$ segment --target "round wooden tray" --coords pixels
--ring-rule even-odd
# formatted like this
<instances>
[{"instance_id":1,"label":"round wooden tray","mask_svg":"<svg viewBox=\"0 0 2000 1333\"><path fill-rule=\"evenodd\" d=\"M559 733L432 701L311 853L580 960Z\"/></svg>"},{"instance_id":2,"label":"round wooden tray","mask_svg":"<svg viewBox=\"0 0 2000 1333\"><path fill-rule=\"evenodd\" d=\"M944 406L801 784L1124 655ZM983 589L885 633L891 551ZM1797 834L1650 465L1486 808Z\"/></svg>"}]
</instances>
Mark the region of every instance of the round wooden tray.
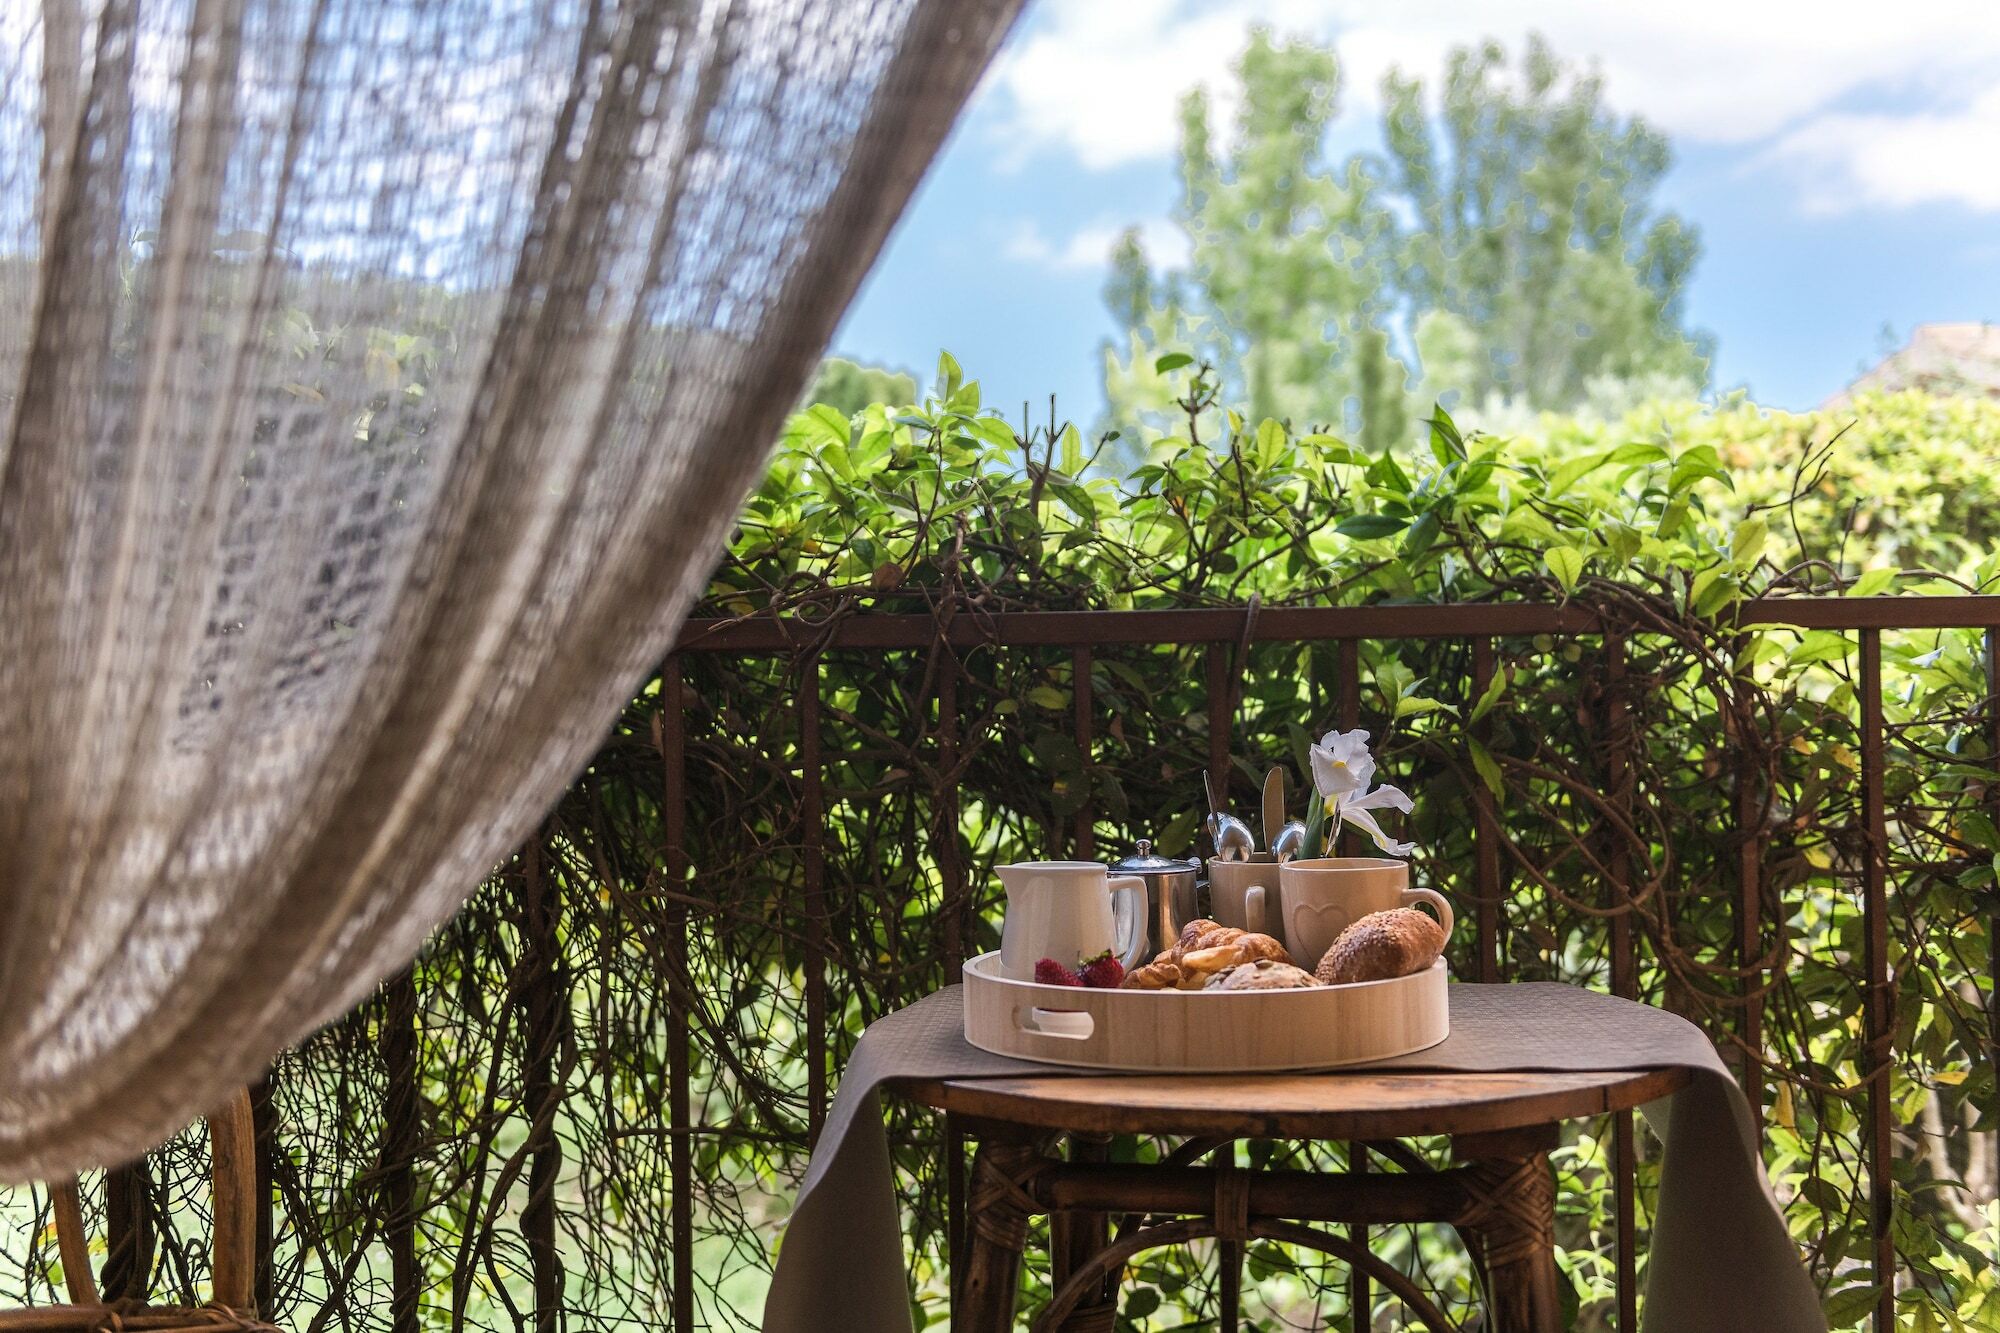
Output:
<instances>
[{"instance_id":1,"label":"round wooden tray","mask_svg":"<svg viewBox=\"0 0 2000 1333\"><path fill-rule=\"evenodd\" d=\"M1402 1055L1435 1045L1448 1035L1447 970L1442 959L1425 972L1385 981L1294 990L1230 992L1078 989L1011 980L1001 975L997 951L969 959L963 966L965 1040L984 1051L1048 1063L1107 1069L1220 1073L1328 1069Z\"/></svg>"}]
</instances>

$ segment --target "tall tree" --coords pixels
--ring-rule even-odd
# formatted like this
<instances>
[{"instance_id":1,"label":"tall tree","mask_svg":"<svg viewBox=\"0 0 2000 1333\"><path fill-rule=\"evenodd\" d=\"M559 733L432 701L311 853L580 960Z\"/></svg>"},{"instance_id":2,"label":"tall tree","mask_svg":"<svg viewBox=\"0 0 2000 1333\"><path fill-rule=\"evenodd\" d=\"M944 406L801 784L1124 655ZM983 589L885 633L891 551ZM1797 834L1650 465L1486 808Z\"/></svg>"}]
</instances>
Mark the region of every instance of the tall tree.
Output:
<instances>
[{"instance_id":1,"label":"tall tree","mask_svg":"<svg viewBox=\"0 0 2000 1333\"><path fill-rule=\"evenodd\" d=\"M1377 199L1370 166L1356 159L1337 169L1327 160L1324 138L1338 107L1339 68L1333 51L1302 42L1277 42L1257 29L1235 68L1243 89L1233 133L1218 147L1207 95L1198 89L1183 100L1180 159L1181 190L1174 217L1189 239L1187 271L1155 275L1133 232L1120 239L1106 302L1126 327L1125 347L1107 349L1107 391L1115 406L1156 414L1170 394L1149 372L1152 359L1162 350L1187 350L1218 365L1231 391L1253 414L1342 427L1380 421L1390 411L1386 401L1363 402L1364 395L1401 398L1400 367L1391 365L1380 326L1394 299L1383 283L1395 238L1392 221Z\"/></svg>"},{"instance_id":2,"label":"tall tree","mask_svg":"<svg viewBox=\"0 0 2000 1333\"><path fill-rule=\"evenodd\" d=\"M1187 268L1156 273L1133 232L1119 242L1105 302L1125 333L1106 349L1105 388L1116 423L1159 424L1172 386L1152 369L1159 354L1181 350L1212 362L1252 413L1346 429L1373 447L1403 436L1419 400L1451 394L1559 409L1576 406L1611 381L1697 386L1706 379L1706 340L1684 329L1684 289L1699 250L1694 229L1651 201L1671 157L1665 139L1635 118L1621 119L1604 105L1601 79L1570 70L1535 38L1515 74L1496 43L1452 52L1435 115L1419 81L1393 72L1384 83L1384 154L1355 154L1334 165L1324 143L1337 107L1340 68L1333 50L1254 31L1237 68L1241 108L1226 147L1217 148L1207 97L1196 91L1183 102L1177 219L1190 245Z\"/></svg>"},{"instance_id":3,"label":"tall tree","mask_svg":"<svg viewBox=\"0 0 2000 1333\"><path fill-rule=\"evenodd\" d=\"M1637 118L1620 118L1604 104L1601 78L1572 71L1534 36L1515 74L1497 42L1450 53L1436 115L1429 113L1422 83L1392 70L1384 84L1387 189L1400 217L1397 286L1420 330L1426 380L1480 399L1497 394L1533 407L1570 408L1586 398L1594 379L1706 381L1707 339L1684 329L1684 294L1700 249L1695 228L1651 199L1672 158L1667 139Z\"/></svg>"}]
</instances>

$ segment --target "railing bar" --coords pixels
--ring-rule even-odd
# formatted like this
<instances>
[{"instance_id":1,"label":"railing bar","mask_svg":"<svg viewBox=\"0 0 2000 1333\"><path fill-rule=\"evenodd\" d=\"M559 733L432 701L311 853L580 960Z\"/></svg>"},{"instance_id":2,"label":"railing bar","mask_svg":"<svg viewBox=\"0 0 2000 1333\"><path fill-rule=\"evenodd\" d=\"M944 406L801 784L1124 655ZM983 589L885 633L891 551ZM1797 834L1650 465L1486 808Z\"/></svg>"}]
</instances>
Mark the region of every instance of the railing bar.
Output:
<instances>
[{"instance_id":1,"label":"railing bar","mask_svg":"<svg viewBox=\"0 0 2000 1333\"><path fill-rule=\"evenodd\" d=\"M251 1085L251 1109L256 1156L255 1178L256 1200L254 1212L255 1232L255 1257L253 1285L255 1312L267 1320L274 1315L275 1159L278 1151L277 1076L275 1070L267 1069L264 1075Z\"/></svg>"},{"instance_id":2,"label":"railing bar","mask_svg":"<svg viewBox=\"0 0 2000 1333\"><path fill-rule=\"evenodd\" d=\"M1351 730L1359 726L1360 677L1358 640L1349 639L1338 642L1336 650L1338 688L1338 708L1339 724L1343 730Z\"/></svg>"},{"instance_id":3,"label":"railing bar","mask_svg":"<svg viewBox=\"0 0 2000 1333\"><path fill-rule=\"evenodd\" d=\"M1336 645L1339 726L1344 732L1358 728L1360 717L1360 645L1358 640L1341 640ZM1334 855L1355 855L1358 850L1355 836L1344 828L1335 830ZM1309 800L1319 799L1310 775L1304 775ZM1358 1279L1365 1284L1369 1279L1365 1273L1357 1272ZM1365 1236L1365 1227L1359 1233Z\"/></svg>"},{"instance_id":4,"label":"railing bar","mask_svg":"<svg viewBox=\"0 0 2000 1333\"><path fill-rule=\"evenodd\" d=\"M1894 1026L1888 950L1886 887L1887 830L1884 791L1884 727L1882 701L1880 630L1868 627L1860 632L1860 691L1863 818L1866 850L1863 864L1865 1072L1869 1084L1867 1152L1870 1186L1870 1216L1874 1281L1881 1289L1873 1318L1876 1333L1894 1333L1896 1326L1893 1284L1894 1252L1892 1232L1892 1117L1890 1075Z\"/></svg>"},{"instance_id":5,"label":"railing bar","mask_svg":"<svg viewBox=\"0 0 2000 1333\"><path fill-rule=\"evenodd\" d=\"M1737 962L1743 973L1744 1002L1740 1019L1741 1051L1739 1077L1754 1117L1761 1122L1763 1113L1764 1085L1761 1069L1763 1002L1758 992L1762 986L1762 973L1749 970L1762 953L1761 831L1755 826L1760 822L1758 777L1748 764L1741 722L1733 707L1733 701L1726 693L1721 700L1727 747L1735 763L1733 817L1738 844L1735 914ZM1733 648L1743 645L1739 635L1729 641Z\"/></svg>"},{"instance_id":6,"label":"railing bar","mask_svg":"<svg viewBox=\"0 0 2000 1333\"><path fill-rule=\"evenodd\" d=\"M966 926L970 911L965 873L960 863L958 837L960 814L956 776L959 743L958 678L958 655L945 647L938 654L939 679L937 688L939 769L943 780L938 792L940 837L938 842L944 924L945 982L957 982L964 959ZM946 1116L947 1240L955 1282L959 1272L966 1241L966 1136L956 1117Z\"/></svg>"},{"instance_id":7,"label":"railing bar","mask_svg":"<svg viewBox=\"0 0 2000 1333\"><path fill-rule=\"evenodd\" d=\"M966 1136L957 1113L945 1112L944 1123L947 1210L946 1229L947 1263L953 1310L959 1308L958 1295L963 1276L964 1259L966 1254L966 1205L967 1201Z\"/></svg>"},{"instance_id":8,"label":"railing bar","mask_svg":"<svg viewBox=\"0 0 2000 1333\"><path fill-rule=\"evenodd\" d=\"M1614 1113L1612 1126L1615 1232L1616 1297L1619 1333L1638 1333L1636 1258L1637 1254L1636 1159L1633 1113L1629 1110ZM1606 766L1607 786L1615 809L1630 823L1634 796L1633 738L1626 698L1627 672L1625 635L1612 629L1603 638L1606 678L1605 710L1607 743ZM1636 997L1636 971L1630 910L1610 917L1610 983L1613 994L1628 999ZM1607 906L1629 904L1633 896L1631 853L1617 833L1605 859L1608 872Z\"/></svg>"},{"instance_id":9,"label":"railing bar","mask_svg":"<svg viewBox=\"0 0 2000 1333\"><path fill-rule=\"evenodd\" d=\"M960 863L958 839L960 816L956 775L959 753L958 658L946 649L939 654L937 695L940 789L936 794L940 835L938 846L944 936L945 984L956 984L965 956L965 939L969 908L965 871Z\"/></svg>"},{"instance_id":10,"label":"railing bar","mask_svg":"<svg viewBox=\"0 0 2000 1333\"><path fill-rule=\"evenodd\" d=\"M1987 1007L1988 1021L1989 1059L1995 1067L1993 1117L2000 1124L2000 912L1988 922L1989 973L1991 984ZM1986 668L1986 717L1988 725L1988 768L2000 768L2000 629L1987 629L1985 636ZM2000 780L1989 784L1987 791L1988 803L1996 817L2000 819Z\"/></svg>"},{"instance_id":11,"label":"railing bar","mask_svg":"<svg viewBox=\"0 0 2000 1333\"><path fill-rule=\"evenodd\" d=\"M1337 642L1336 651L1339 728L1344 731L1358 728L1360 713L1360 676L1359 641L1350 639ZM1358 1267L1351 1267L1349 1302L1353 1326L1359 1332L1368 1329L1372 1308L1372 1282L1368 1272ZM1365 1144L1350 1144L1350 1170L1358 1174L1368 1172L1369 1160ZM1364 1251L1369 1245L1368 1227L1364 1224L1354 1224L1348 1228L1350 1242ZM1341 829L1336 831L1334 853L1339 855L1353 854L1353 836ZM1309 774L1304 777L1309 801L1319 799Z\"/></svg>"},{"instance_id":12,"label":"railing bar","mask_svg":"<svg viewBox=\"0 0 2000 1333\"><path fill-rule=\"evenodd\" d=\"M1216 796L1224 809L1228 809L1231 785L1230 741L1232 705L1229 684L1230 643L1212 642L1207 645L1205 657L1208 724L1208 768L1214 784Z\"/></svg>"},{"instance_id":13,"label":"railing bar","mask_svg":"<svg viewBox=\"0 0 2000 1333\"><path fill-rule=\"evenodd\" d=\"M807 663L800 693L800 760L802 776L801 820L803 825L806 1028L808 1079L808 1149L816 1145L826 1116L828 1097L828 1001L826 967L827 914L824 889L824 858L823 765L821 755L821 668L816 656Z\"/></svg>"},{"instance_id":14,"label":"railing bar","mask_svg":"<svg viewBox=\"0 0 2000 1333\"><path fill-rule=\"evenodd\" d=\"M150 1202L150 1162L144 1157L106 1171L106 1221L107 1251L100 1271L99 1290L104 1301L144 1300L149 1294L156 1249Z\"/></svg>"},{"instance_id":15,"label":"railing bar","mask_svg":"<svg viewBox=\"0 0 2000 1333\"><path fill-rule=\"evenodd\" d=\"M517 992L522 1003L521 1111L528 1124L522 1147L528 1161L526 1196L519 1212L519 1228L528 1253L535 1333L555 1333L563 1314L563 1269L558 1248L556 1190L562 1172L562 1140L554 1120L564 1092L556 1076L563 1043L566 995L559 995L558 956L561 945L561 888L550 883L545 855L546 830L539 828L523 852L517 918L522 945L522 984ZM412 1248L409 1276L411 1314L415 1315L418 1277ZM415 1207L411 1208L411 1242L414 1246ZM414 986L408 995L414 1006Z\"/></svg>"},{"instance_id":16,"label":"railing bar","mask_svg":"<svg viewBox=\"0 0 2000 1333\"><path fill-rule=\"evenodd\" d=\"M1245 628L1245 608L1216 607L1121 611L1031 611L955 616L945 626L929 613L866 613L841 620L830 628L788 617L757 616L690 620L685 627L675 651L718 652L790 651L805 648L925 648L941 640L958 649L982 645L1062 647L1239 641ZM1251 643L1401 638L1423 640L1495 636L1603 633L1603 618L1573 605L1506 603L1456 603L1261 608L1248 636ZM1851 631L1868 628L1937 629L2000 629L2000 595L1976 595L1752 599L1741 606L1737 624Z\"/></svg>"},{"instance_id":17,"label":"railing bar","mask_svg":"<svg viewBox=\"0 0 2000 1333\"><path fill-rule=\"evenodd\" d=\"M414 1163L423 1128L420 1118L417 1060L419 1004L413 967L406 967L384 983L381 1046L386 1084L381 1135L383 1229L391 1263L390 1327L393 1333L417 1333L423 1280L417 1252L418 1208L416 1204Z\"/></svg>"},{"instance_id":18,"label":"railing bar","mask_svg":"<svg viewBox=\"0 0 2000 1333\"><path fill-rule=\"evenodd\" d=\"M681 664L677 656L669 656L662 669L659 722L656 738L665 770L662 810L666 880L673 894L668 913L668 1022L670 1163L671 1178L670 1227L672 1250L672 1328L675 1333L695 1333L693 1241L693 1136L691 1126L689 1013L687 1008L691 995L686 905L678 899L686 885L686 803L685 704Z\"/></svg>"},{"instance_id":19,"label":"railing bar","mask_svg":"<svg viewBox=\"0 0 2000 1333\"><path fill-rule=\"evenodd\" d=\"M1072 651L1073 739L1087 776L1092 766L1093 722L1092 650L1087 646L1078 646ZM1095 859L1094 812L1094 790L1087 794L1074 816L1072 836L1076 859L1087 861Z\"/></svg>"},{"instance_id":20,"label":"railing bar","mask_svg":"<svg viewBox=\"0 0 2000 1333\"><path fill-rule=\"evenodd\" d=\"M1372 1325L1372 1281L1368 1273L1358 1266L1350 1266L1349 1302L1352 1326L1357 1333L1365 1333ZM1349 1145L1349 1169L1352 1174L1361 1175L1368 1173L1371 1164L1366 1144L1356 1142ZM1356 1223L1348 1227L1349 1241L1361 1250L1367 1250L1369 1228L1364 1224Z\"/></svg>"},{"instance_id":21,"label":"railing bar","mask_svg":"<svg viewBox=\"0 0 2000 1333\"><path fill-rule=\"evenodd\" d=\"M1475 898L1477 929L1477 951L1476 972L1479 982L1500 981L1499 951L1500 917L1500 892L1499 825L1492 798L1483 781L1475 780L1472 787L1475 812ZM1472 699L1480 698L1491 683L1495 666L1493 641L1485 636L1472 640ZM1490 729L1485 718L1475 725L1476 734L1484 744Z\"/></svg>"}]
</instances>

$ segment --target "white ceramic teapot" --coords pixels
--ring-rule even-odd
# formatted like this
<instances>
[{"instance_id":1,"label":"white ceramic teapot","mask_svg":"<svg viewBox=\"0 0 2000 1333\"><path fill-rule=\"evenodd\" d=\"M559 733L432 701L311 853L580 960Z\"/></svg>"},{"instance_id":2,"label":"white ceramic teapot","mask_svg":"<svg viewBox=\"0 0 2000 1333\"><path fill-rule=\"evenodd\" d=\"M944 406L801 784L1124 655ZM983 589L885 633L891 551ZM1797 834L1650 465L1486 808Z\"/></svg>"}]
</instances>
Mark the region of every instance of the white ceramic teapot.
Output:
<instances>
[{"instance_id":1,"label":"white ceramic teapot","mask_svg":"<svg viewBox=\"0 0 2000 1333\"><path fill-rule=\"evenodd\" d=\"M1110 876L1104 863L1049 861L1000 866L997 870L1008 897L1002 935L1001 970L1010 979L1032 981L1038 960L1050 958L1069 968L1109 951L1128 970L1144 961L1148 942L1146 923L1147 895L1143 879L1132 875Z\"/></svg>"}]
</instances>

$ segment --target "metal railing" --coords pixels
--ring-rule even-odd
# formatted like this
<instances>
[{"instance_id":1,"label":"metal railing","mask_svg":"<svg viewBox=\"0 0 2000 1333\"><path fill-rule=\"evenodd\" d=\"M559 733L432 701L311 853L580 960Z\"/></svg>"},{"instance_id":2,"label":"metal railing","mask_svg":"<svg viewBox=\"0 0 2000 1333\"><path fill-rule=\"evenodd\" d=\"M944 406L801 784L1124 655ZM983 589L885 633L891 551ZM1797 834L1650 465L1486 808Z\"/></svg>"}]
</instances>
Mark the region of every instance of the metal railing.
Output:
<instances>
[{"instance_id":1,"label":"metal railing","mask_svg":"<svg viewBox=\"0 0 2000 1333\"><path fill-rule=\"evenodd\" d=\"M1096 730L1091 683L1093 652L1111 645L1206 646L1209 767L1227 775L1235 703L1231 656L1256 643L1334 643L1336 719L1346 728L1358 724L1361 687L1359 645L1366 640L1458 640L1469 644L1471 696L1484 692L1494 672L1496 640L1547 634L1601 636L1601 669L1614 681L1625 671L1625 633L1578 606L1475 604L1260 608L1248 607L1118 611L851 615L822 624L766 617L690 621L662 670L660 751L666 764L665 835L668 874L683 874L686 863L686 714L681 661L691 654L782 654L810 661L830 650L1068 649L1074 666L1071 734L1081 754L1090 755ZM1895 1328L1891 1220L1893 1018L1889 945L1881 634L1886 630L1984 629L1987 722L1993 752L2000 755L2000 596L1755 599L1739 604L1734 624L1852 633L1858 665L1861 819L1867 850L1862 876L1864 1029L1869 1063L1864 1138L1870 1201L1873 1274L1884 1289L1874 1312L1878 1333ZM820 694L815 663L798 702L804 873L803 923L809 1127L814 1138L825 1121L830 1081ZM1481 981L1499 980L1502 882L1498 817L1491 797L1474 785L1473 894L1476 903L1473 975ZM1635 1151L1631 1113L1615 1119L1613 1149L1620 1328L1636 1328ZM1737 962L1750 969L1758 960L1762 901L1759 835L1745 826L1736 886ZM669 1036L675 1176L692 1172L689 1033L684 1009ZM944 884L947 977L963 960L971 895L955 838L935 848ZM675 1328L693 1330L693 1194L674 1191ZM937 673L939 769L951 772L961 739L954 671ZM1630 921L1610 916L1610 989L1635 996L1637 971ZM962 1152L952 1151L948 1164L949 1237L961 1234L965 1196ZM1068 831L1074 856L1094 858L1096 815L1086 803ZM1752 1052L1762 1044L1763 1004L1747 984L1740 1038ZM1614 780L1631 766L1624 733L1611 718L1609 768ZM957 825L956 794L942 791L944 827ZM2000 1030L1989 1012L1989 1057L2000 1048ZM1631 869L1612 863L1613 891ZM1739 792L1738 814L1748 825L1748 796ZM1756 1074L1745 1062L1754 1100Z\"/></svg>"}]
</instances>

